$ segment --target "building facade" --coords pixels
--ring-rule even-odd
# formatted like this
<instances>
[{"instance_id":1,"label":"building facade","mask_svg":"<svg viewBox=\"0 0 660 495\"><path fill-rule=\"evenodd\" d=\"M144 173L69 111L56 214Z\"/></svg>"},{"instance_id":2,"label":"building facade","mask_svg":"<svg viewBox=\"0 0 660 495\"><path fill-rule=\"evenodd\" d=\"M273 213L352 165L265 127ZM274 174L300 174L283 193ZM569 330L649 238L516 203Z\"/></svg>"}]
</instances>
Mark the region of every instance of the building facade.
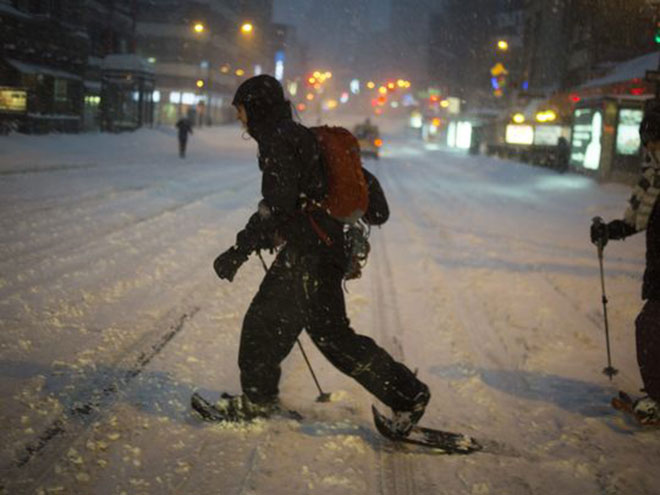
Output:
<instances>
[{"instance_id":1,"label":"building facade","mask_svg":"<svg viewBox=\"0 0 660 495\"><path fill-rule=\"evenodd\" d=\"M153 76L147 71L133 71L139 63L130 59L135 47L134 30L134 2L127 0L60 0L56 2L21 0L0 0L0 95L0 120L5 130L15 129L25 132L78 132L84 130L113 130L133 129L150 122L151 111L147 103L153 90Z\"/></svg>"},{"instance_id":2,"label":"building facade","mask_svg":"<svg viewBox=\"0 0 660 495\"><path fill-rule=\"evenodd\" d=\"M577 87L590 80L601 77L619 63L648 53L657 48L653 45L654 11L647 0L554 0L550 2L542 0L525 0L524 60L525 70L531 91L548 92Z\"/></svg>"},{"instance_id":3,"label":"building facade","mask_svg":"<svg viewBox=\"0 0 660 495\"><path fill-rule=\"evenodd\" d=\"M0 120L6 131L10 127L29 132L45 132L52 130L75 132L82 128L82 120L85 71L89 49L89 38L84 27L83 4L77 1L48 3L23 0L0 0L0 87L3 95L0 106Z\"/></svg>"},{"instance_id":4,"label":"building facade","mask_svg":"<svg viewBox=\"0 0 660 495\"><path fill-rule=\"evenodd\" d=\"M227 2L155 0L143 0L138 2L136 33L137 53L151 64L155 73L157 90L154 94L155 123L170 126L184 116L197 125L209 125L226 122L235 118L231 106L231 98L238 84L247 77L263 72L272 72L274 68L274 47L272 43L274 27L270 20L272 13L272 1L249 2L236 0ZM244 28L249 23L250 29Z\"/></svg>"}]
</instances>

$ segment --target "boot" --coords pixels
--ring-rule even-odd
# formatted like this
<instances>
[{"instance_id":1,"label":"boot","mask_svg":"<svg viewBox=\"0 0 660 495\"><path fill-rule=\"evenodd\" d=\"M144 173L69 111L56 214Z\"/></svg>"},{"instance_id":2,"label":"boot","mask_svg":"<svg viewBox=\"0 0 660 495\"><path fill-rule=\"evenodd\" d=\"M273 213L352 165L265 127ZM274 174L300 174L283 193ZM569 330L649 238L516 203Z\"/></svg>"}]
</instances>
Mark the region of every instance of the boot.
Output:
<instances>
[{"instance_id":1,"label":"boot","mask_svg":"<svg viewBox=\"0 0 660 495\"><path fill-rule=\"evenodd\" d=\"M430 399L430 393L427 387L425 386L423 391L418 394L415 398L413 407L408 410L393 410L392 426L395 433L403 437L408 436L414 427L419 421L423 415L426 407Z\"/></svg>"},{"instance_id":2,"label":"boot","mask_svg":"<svg viewBox=\"0 0 660 495\"><path fill-rule=\"evenodd\" d=\"M642 424L647 425L660 425L660 404L649 396L645 396L634 402L633 409L634 413Z\"/></svg>"},{"instance_id":3,"label":"boot","mask_svg":"<svg viewBox=\"0 0 660 495\"><path fill-rule=\"evenodd\" d=\"M233 396L225 393L223 393L221 398L213 405L220 413L224 415L232 421L250 421L257 418L266 418L281 411L279 401L275 400L267 403L259 404L252 402L244 395Z\"/></svg>"}]
</instances>

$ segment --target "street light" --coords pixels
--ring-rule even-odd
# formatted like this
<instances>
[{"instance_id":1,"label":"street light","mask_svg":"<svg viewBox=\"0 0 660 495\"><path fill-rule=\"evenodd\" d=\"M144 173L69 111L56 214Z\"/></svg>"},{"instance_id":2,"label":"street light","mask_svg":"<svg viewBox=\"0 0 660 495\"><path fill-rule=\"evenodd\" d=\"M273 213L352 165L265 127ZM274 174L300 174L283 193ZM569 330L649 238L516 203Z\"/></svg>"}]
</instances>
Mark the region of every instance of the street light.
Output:
<instances>
[{"instance_id":1,"label":"street light","mask_svg":"<svg viewBox=\"0 0 660 495\"><path fill-rule=\"evenodd\" d=\"M509 47L509 45L507 41L505 40L499 40L497 44L497 48L502 51L508 51Z\"/></svg>"},{"instance_id":2,"label":"street light","mask_svg":"<svg viewBox=\"0 0 660 495\"><path fill-rule=\"evenodd\" d=\"M204 32L205 30L205 26L201 22L197 22L193 25L193 29L195 32L196 33L200 34Z\"/></svg>"},{"instance_id":3,"label":"street light","mask_svg":"<svg viewBox=\"0 0 660 495\"><path fill-rule=\"evenodd\" d=\"M246 35L252 34L254 27L250 22L246 22L242 24L241 28L241 32Z\"/></svg>"}]
</instances>

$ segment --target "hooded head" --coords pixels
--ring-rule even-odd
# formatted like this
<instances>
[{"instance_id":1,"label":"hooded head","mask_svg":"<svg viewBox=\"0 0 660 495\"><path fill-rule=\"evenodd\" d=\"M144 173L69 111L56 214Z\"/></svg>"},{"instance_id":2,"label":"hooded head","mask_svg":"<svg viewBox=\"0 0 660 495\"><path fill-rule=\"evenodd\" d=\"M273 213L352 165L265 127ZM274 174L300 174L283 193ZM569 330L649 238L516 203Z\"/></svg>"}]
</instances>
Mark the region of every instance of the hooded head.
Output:
<instances>
[{"instance_id":1,"label":"hooded head","mask_svg":"<svg viewBox=\"0 0 660 495\"><path fill-rule=\"evenodd\" d=\"M640 139L647 152L653 167L656 168L660 167L660 106L657 104L651 104L646 110L642 121L639 128Z\"/></svg>"},{"instance_id":2,"label":"hooded head","mask_svg":"<svg viewBox=\"0 0 660 495\"><path fill-rule=\"evenodd\" d=\"M260 75L248 79L241 84L235 93L232 104L237 107L242 104L246 111L248 132L255 137L254 132L261 127L271 125L279 120L292 118L290 103L285 98L282 86L276 79L268 75Z\"/></svg>"}]
</instances>

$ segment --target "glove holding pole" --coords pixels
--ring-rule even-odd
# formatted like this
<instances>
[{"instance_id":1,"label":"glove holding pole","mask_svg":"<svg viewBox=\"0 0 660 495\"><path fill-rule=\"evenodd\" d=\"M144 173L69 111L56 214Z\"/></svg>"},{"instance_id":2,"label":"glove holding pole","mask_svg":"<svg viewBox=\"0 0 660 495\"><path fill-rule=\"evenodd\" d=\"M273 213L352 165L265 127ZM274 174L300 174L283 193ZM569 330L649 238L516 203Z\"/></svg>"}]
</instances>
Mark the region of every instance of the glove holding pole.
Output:
<instances>
[{"instance_id":1,"label":"glove holding pole","mask_svg":"<svg viewBox=\"0 0 660 495\"><path fill-rule=\"evenodd\" d=\"M248 258L248 256L241 252L237 247L233 246L218 256L214 262L214 269L219 278L232 282L237 271Z\"/></svg>"},{"instance_id":2,"label":"glove holding pole","mask_svg":"<svg viewBox=\"0 0 660 495\"><path fill-rule=\"evenodd\" d=\"M606 339L608 365L603 369L603 373L608 376L611 381L613 376L617 374L618 370L613 367L611 363L611 357L608 320L607 311L607 299L605 291L603 260L603 250L609 239L608 225L603 222L602 218L597 216L592 219L592 224L590 230L591 242L595 244L597 248L600 270L603 310Z\"/></svg>"}]
</instances>

